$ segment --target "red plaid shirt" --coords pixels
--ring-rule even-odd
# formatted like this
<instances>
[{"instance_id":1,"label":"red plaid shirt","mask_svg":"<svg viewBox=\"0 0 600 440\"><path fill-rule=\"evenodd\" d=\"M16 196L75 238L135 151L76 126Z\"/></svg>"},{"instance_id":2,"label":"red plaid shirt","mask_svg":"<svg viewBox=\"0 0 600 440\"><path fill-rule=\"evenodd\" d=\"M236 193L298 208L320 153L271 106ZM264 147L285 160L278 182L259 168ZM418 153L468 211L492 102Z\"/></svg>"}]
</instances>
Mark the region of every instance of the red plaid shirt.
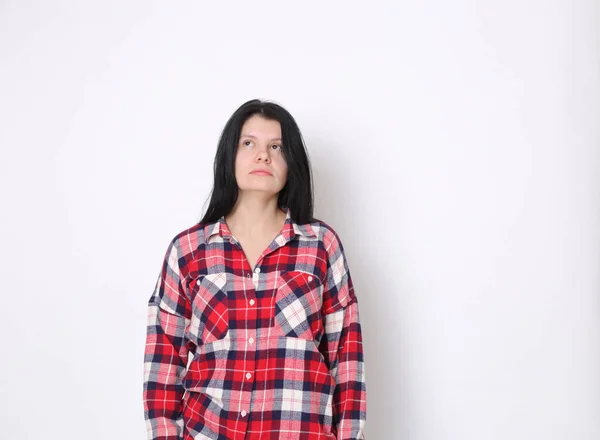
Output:
<instances>
[{"instance_id":1,"label":"red plaid shirt","mask_svg":"<svg viewBox=\"0 0 600 440\"><path fill-rule=\"evenodd\" d=\"M320 221L302 225L294 224L287 209L287 218L281 231L259 258L255 267L251 268L238 242L229 230L223 217L212 224L198 224L178 234L169 245L155 289L149 301L144 376L144 405L148 439L159 440L224 439L362 439L366 415L366 392L362 341L357 302L340 238L331 227Z\"/></svg>"}]
</instances>

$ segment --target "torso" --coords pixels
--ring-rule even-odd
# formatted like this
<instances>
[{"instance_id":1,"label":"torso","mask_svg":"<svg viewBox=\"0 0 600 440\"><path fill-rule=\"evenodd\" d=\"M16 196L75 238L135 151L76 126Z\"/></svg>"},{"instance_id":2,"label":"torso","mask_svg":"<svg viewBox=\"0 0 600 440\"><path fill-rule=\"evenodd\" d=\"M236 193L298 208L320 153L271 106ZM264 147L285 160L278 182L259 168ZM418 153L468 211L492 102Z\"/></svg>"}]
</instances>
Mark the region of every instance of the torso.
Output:
<instances>
[{"instance_id":1,"label":"torso","mask_svg":"<svg viewBox=\"0 0 600 440\"><path fill-rule=\"evenodd\" d=\"M248 262L252 270L253 270L257 263L259 258L262 253L269 245L275 236L274 236L269 239L262 238L260 239L241 239L237 237L236 238L240 244Z\"/></svg>"},{"instance_id":2,"label":"torso","mask_svg":"<svg viewBox=\"0 0 600 440\"><path fill-rule=\"evenodd\" d=\"M241 235L239 236L230 228L231 233L239 243L252 270L254 269L261 255L281 231L282 228L285 221L285 214L280 214L279 224L276 228L253 237L248 237Z\"/></svg>"}]
</instances>

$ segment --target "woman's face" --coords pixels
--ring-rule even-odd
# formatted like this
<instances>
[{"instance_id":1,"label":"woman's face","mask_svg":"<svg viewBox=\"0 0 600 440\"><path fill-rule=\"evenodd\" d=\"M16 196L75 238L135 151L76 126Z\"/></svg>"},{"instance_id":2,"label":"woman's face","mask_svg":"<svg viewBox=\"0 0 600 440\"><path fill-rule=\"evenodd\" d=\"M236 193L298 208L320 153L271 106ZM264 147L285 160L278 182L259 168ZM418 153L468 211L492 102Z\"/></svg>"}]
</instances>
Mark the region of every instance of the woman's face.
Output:
<instances>
[{"instance_id":1,"label":"woman's face","mask_svg":"<svg viewBox=\"0 0 600 440\"><path fill-rule=\"evenodd\" d=\"M280 123L275 120L267 119L259 115L254 115L246 120L241 131L235 163L235 177L240 191L261 191L274 195L279 193L285 185L287 178L287 167L282 150L281 130Z\"/></svg>"}]
</instances>

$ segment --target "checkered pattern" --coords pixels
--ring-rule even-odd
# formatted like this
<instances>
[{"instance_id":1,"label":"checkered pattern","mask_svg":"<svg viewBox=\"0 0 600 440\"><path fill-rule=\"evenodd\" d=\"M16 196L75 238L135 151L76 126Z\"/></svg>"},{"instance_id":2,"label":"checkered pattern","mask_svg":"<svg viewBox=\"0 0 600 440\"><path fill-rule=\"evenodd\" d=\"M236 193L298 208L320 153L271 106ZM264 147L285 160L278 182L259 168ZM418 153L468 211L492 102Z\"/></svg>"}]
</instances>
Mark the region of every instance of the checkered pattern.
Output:
<instances>
[{"instance_id":1,"label":"checkered pattern","mask_svg":"<svg viewBox=\"0 0 600 440\"><path fill-rule=\"evenodd\" d=\"M158 440L319 439L362 439L366 417L366 393L362 341L357 302L341 242L334 230L322 221L301 225L294 223L287 209L286 221L282 230L260 257L255 267L251 268L238 242L229 230L223 217L212 224L198 224L178 234L169 245L154 291L149 301L144 374L144 405L148 439Z\"/></svg>"}]
</instances>

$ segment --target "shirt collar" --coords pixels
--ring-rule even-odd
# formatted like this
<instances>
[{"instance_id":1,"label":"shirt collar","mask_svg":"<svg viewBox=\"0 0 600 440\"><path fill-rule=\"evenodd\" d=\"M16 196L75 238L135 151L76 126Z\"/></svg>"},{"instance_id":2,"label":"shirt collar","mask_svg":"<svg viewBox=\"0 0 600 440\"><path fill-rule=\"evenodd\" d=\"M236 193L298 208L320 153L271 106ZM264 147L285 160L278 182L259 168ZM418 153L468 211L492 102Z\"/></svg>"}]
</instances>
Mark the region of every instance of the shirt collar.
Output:
<instances>
[{"instance_id":1,"label":"shirt collar","mask_svg":"<svg viewBox=\"0 0 600 440\"><path fill-rule=\"evenodd\" d=\"M291 240L297 235L301 235L307 237L316 238L316 234L310 224L305 224L299 225L292 220L290 209L286 207L284 210L286 213L286 220L280 233L284 238L286 242ZM217 234L224 239L228 239L232 236L225 220L225 216L221 216L216 222L208 223L204 226L204 231L205 243L208 243L210 238Z\"/></svg>"}]
</instances>

